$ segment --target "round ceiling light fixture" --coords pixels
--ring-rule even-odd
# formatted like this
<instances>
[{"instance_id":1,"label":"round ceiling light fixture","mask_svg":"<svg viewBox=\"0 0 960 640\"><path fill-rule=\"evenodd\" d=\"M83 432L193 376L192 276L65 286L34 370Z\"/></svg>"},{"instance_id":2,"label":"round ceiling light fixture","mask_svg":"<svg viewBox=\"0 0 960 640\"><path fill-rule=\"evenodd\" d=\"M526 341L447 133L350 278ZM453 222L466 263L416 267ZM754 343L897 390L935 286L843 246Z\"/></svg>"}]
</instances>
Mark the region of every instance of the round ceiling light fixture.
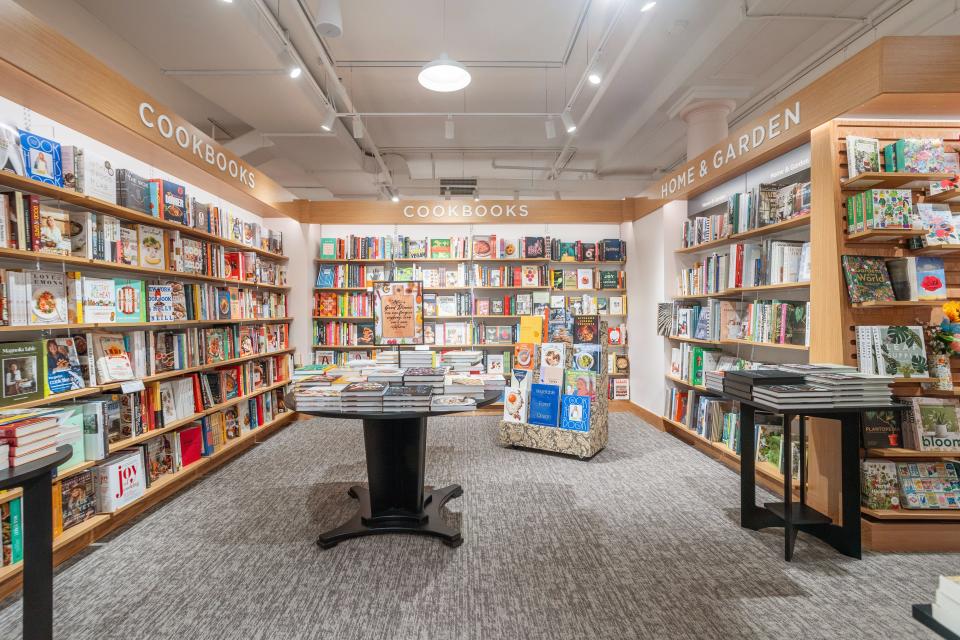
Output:
<instances>
[{"instance_id":1,"label":"round ceiling light fixture","mask_svg":"<svg viewBox=\"0 0 960 640\"><path fill-rule=\"evenodd\" d=\"M426 89L437 92L450 92L462 90L469 85L472 78L465 66L455 60L450 59L444 52L440 57L424 65L418 76L419 83Z\"/></svg>"},{"instance_id":2,"label":"round ceiling light fixture","mask_svg":"<svg viewBox=\"0 0 960 640\"><path fill-rule=\"evenodd\" d=\"M601 74L594 72L588 75L588 81L593 85L599 85L602 80Z\"/></svg>"}]
</instances>

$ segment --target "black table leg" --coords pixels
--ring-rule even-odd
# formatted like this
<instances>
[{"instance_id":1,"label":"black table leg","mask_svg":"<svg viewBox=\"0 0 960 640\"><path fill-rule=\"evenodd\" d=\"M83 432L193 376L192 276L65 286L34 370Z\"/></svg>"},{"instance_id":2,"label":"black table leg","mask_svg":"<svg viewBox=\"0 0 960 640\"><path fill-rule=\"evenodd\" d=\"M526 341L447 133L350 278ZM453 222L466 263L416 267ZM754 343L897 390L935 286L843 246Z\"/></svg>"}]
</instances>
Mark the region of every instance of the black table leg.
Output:
<instances>
[{"instance_id":1,"label":"black table leg","mask_svg":"<svg viewBox=\"0 0 960 640\"><path fill-rule=\"evenodd\" d=\"M859 452L861 421L862 414L846 414L841 421L842 497L842 541L837 547L845 555L859 559L861 558L861 497Z\"/></svg>"},{"instance_id":2,"label":"black table leg","mask_svg":"<svg viewBox=\"0 0 960 640\"><path fill-rule=\"evenodd\" d=\"M22 508L24 565L23 572L23 640L50 640L52 636L53 580L53 559L52 546L53 542L51 492L51 474L41 474L31 479L23 485Z\"/></svg>"},{"instance_id":3,"label":"black table leg","mask_svg":"<svg viewBox=\"0 0 960 640\"><path fill-rule=\"evenodd\" d=\"M791 561L793 554L797 533L793 520L792 469L792 449L791 445L792 435L792 415L788 413L783 413L783 430L782 437L784 476L784 525L785 533L784 556L785 561Z\"/></svg>"},{"instance_id":4,"label":"black table leg","mask_svg":"<svg viewBox=\"0 0 960 640\"><path fill-rule=\"evenodd\" d=\"M369 489L358 485L350 488L349 494L360 502L358 512L346 523L319 536L318 545L327 549L346 539L385 533L408 533L438 537L448 546L456 547L463 543L460 532L445 524L439 511L447 501L462 495L462 488L458 484L430 491L424 485L427 417L388 420L364 419L364 437Z\"/></svg>"}]
</instances>

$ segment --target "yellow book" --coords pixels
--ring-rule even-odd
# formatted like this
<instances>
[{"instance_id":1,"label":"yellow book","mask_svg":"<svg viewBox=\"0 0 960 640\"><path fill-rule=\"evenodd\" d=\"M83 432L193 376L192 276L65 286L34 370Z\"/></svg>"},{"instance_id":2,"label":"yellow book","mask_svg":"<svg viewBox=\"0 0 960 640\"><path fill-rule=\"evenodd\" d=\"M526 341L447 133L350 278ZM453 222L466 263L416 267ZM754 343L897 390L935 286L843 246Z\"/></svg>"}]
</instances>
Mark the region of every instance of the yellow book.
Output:
<instances>
[{"instance_id":1,"label":"yellow book","mask_svg":"<svg viewBox=\"0 0 960 640\"><path fill-rule=\"evenodd\" d=\"M520 329L518 342L525 343L539 344L542 342L543 320L543 316L520 316Z\"/></svg>"},{"instance_id":2,"label":"yellow book","mask_svg":"<svg viewBox=\"0 0 960 640\"><path fill-rule=\"evenodd\" d=\"M67 323L84 323L83 304L83 276L81 272L66 272L67 294Z\"/></svg>"}]
</instances>

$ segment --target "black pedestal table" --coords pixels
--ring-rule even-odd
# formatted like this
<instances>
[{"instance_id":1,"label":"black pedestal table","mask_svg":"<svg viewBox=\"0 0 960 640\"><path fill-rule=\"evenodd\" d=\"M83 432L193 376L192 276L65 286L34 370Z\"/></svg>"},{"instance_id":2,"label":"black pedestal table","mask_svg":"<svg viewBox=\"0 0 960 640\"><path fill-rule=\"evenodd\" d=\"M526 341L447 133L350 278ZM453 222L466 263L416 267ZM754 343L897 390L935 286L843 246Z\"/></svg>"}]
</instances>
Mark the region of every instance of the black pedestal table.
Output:
<instances>
[{"instance_id":1,"label":"black pedestal table","mask_svg":"<svg viewBox=\"0 0 960 640\"><path fill-rule=\"evenodd\" d=\"M458 547L463 541L460 532L446 524L441 517L440 510L446 502L463 494L462 488L455 484L435 490L424 486L427 422L428 417L452 415L459 411L351 412L336 410L298 410L293 395L287 395L286 406L305 414L320 417L362 420L368 480L368 487L357 485L350 487L348 494L359 501L358 512L345 523L320 535L317 544L323 548L330 548L347 539L385 533L406 533L438 537L449 547ZM484 400L477 400L476 407L482 407L501 399L501 391L485 392Z\"/></svg>"}]
</instances>

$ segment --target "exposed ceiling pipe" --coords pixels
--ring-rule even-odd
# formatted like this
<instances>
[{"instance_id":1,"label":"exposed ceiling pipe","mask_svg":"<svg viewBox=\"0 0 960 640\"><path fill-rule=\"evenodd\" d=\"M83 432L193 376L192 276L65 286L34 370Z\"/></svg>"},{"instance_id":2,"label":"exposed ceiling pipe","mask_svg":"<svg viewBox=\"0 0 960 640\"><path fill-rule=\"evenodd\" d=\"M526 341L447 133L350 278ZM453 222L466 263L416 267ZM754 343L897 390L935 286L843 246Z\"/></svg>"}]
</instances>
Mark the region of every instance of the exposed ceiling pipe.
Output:
<instances>
[{"instance_id":1,"label":"exposed ceiling pipe","mask_svg":"<svg viewBox=\"0 0 960 640\"><path fill-rule=\"evenodd\" d=\"M524 69L563 68L563 62L548 60L515 60L477 61L457 60L461 65L471 68L515 68ZM342 68L421 68L432 60L424 60L420 61L412 60L395 61L389 60L342 60L337 60L337 67Z\"/></svg>"},{"instance_id":2,"label":"exposed ceiling pipe","mask_svg":"<svg viewBox=\"0 0 960 640\"><path fill-rule=\"evenodd\" d=\"M516 165L498 164L497 160L493 159L490 166L494 169L511 170L542 171L547 171L550 167L546 166L524 165ZM596 175L597 171L594 169L566 168L562 171L567 172L580 173Z\"/></svg>"},{"instance_id":3,"label":"exposed ceiling pipe","mask_svg":"<svg viewBox=\"0 0 960 640\"><path fill-rule=\"evenodd\" d=\"M312 42L325 69L329 82L337 93L345 110L352 113L356 111L348 92L341 82L331 56L324 45L314 26L309 8L305 4L304 0L296 0L296 4L299 10L296 14L311 37ZM381 180L386 184L392 184L392 175L367 128L365 137L361 139L351 138L361 150L372 155L383 173ZM258 0L263 3L266 0Z\"/></svg>"},{"instance_id":4,"label":"exposed ceiling pipe","mask_svg":"<svg viewBox=\"0 0 960 640\"><path fill-rule=\"evenodd\" d=\"M802 20L841 21L863 23L868 23L868 18L862 18L833 15L804 14L798 13L764 14L749 14L748 0L743 0L742 7L742 17L746 20L777 19L784 20Z\"/></svg>"}]
</instances>

